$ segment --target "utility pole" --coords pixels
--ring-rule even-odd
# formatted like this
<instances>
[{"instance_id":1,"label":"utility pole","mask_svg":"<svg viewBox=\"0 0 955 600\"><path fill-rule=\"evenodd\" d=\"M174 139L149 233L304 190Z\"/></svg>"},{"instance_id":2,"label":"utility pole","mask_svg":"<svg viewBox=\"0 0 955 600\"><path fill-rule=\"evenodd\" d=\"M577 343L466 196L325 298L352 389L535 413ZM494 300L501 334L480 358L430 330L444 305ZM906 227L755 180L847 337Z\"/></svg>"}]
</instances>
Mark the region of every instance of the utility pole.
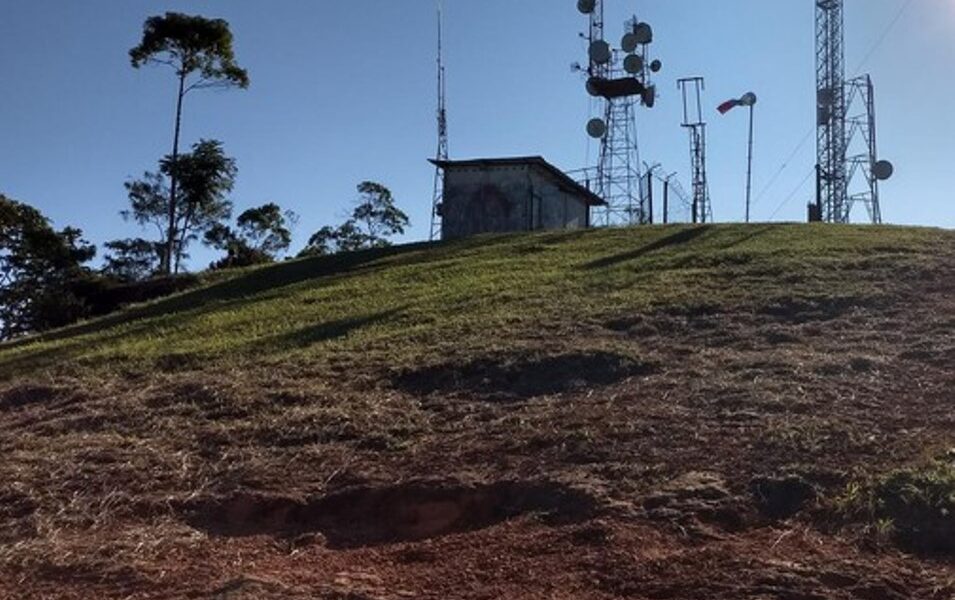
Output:
<instances>
[{"instance_id":1,"label":"utility pole","mask_svg":"<svg viewBox=\"0 0 955 600\"><path fill-rule=\"evenodd\" d=\"M746 189L746 223L750 223L751 217L752 170L753 165L754 111L756 102L754 100L749 106L749 127L748 150L747 182Z\"/></svg>"}]
</instances>

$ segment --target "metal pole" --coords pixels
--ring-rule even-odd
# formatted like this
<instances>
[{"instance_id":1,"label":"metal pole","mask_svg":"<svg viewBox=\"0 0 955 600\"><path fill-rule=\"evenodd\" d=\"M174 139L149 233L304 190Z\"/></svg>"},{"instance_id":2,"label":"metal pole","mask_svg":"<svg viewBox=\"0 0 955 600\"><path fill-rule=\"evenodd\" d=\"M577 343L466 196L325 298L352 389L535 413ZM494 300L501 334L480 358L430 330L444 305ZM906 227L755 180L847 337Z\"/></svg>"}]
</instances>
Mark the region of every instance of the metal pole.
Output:
<instances>
[{"instance_id":1,"label":"metal pole","mask_svg":"<svg viewBox=\"0 0 955 600\"><path fill-rule=\"evenodd\" d=\"M669 204L668 200L669 194L669 177L664 180L663 195L663 223L664 225L668 224L668 212Z\"/></svg>"},{"instance_id":2,"label":"metal pole","mask_svg":"<svg viewBox=\"0 0 955 600\"><path fill-rule=\"evenodd\" d=\"M755 105L750 105L749 133L748 150L747 185L746 190L746 223L750 223L751 198L752 180L753 147L754 127L754 111Z\"/></svg>"}]
</instances>

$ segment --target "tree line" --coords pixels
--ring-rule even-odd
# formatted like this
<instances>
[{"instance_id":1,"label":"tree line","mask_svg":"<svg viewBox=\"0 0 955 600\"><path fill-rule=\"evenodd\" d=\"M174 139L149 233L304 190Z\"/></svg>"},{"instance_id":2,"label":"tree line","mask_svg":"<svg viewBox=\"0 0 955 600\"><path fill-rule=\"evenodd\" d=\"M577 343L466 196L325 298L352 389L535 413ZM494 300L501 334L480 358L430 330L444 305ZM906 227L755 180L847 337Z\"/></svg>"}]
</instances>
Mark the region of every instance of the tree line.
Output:
<instances>
[{"instance_id":1,"label":"tree line","mask_svg":"<svg viewBox=\"0 0 955 600\"><path fill-rule=\"evenodd\" d=\"M122 218L155 235L107 241L100 269L88 266L98 253L77 228L54 229L47 218L35 208L0 194L0 340L41 331L114 310L126 302L145 300L195 284L195 277L184 272L191 247L197 242L224 253L209 269L224 269L263 264L286 258L299 216L273 202L243 211L234 220L231 196L239 170L234 158L227 156L222 141L202 138L183 151L181 135L186 98L198 89L247 89L251 83L248 72L237 64L230 25L223 20L170 12L146 19L141 42L128 52L133 68L154 65L170 67L175 75L176 106L171 153L160 158L156 169L123 183L130 205L120 213ZM379 182L360 182L350 218L336 226L325 226L314 233L297 256L304 257L390 246L392 237L403 234L410 223L407 215L399 209L390 190Z\"/></svg>"}]
</instances>

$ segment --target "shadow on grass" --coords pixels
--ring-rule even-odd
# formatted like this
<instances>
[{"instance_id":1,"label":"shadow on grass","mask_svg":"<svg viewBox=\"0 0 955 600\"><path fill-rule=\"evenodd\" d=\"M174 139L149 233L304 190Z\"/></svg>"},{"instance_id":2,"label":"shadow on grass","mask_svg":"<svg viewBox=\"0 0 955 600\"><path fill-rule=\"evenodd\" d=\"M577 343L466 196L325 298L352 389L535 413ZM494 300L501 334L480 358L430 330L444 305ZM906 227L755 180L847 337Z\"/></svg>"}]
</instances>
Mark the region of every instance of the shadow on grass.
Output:
<instances>
[{"instance_id":1,"label":"shadow on grass","mask_svg":"<svg viewBox=\"0 0 955 600\"><path fill-rule=\"evenodd\" d=\"M343 338L354 332L371 325L386 322L405 311L404 307L358 317L335 320L317 324L288 332L251 341L245 348L249 351L260 350L277 351L304 348L317 344Z\"/></svg>"},{"instance_id":2,"label":"shadow on grass","mask_svg":"<svg viewBox=\"0 0 955 600\"><path fill-rule=\"evenodd\" d=\"M605 257L583 265L585 269L601 269L610 267L646 256L654 252L674 246L688 243L708 233L711 229L706 226L698 226L685 228L633 250Z\"/></svg>"},{"instance_id":3,"label":"shadow on grass","mask_svg":"<svg viewBox=\"0 0 955 600\"><path fill-rule=\"evenodd\" d=\"M532 357L513 355L485 357L462 363L451 362L405 371L392 378L393 387L415 395L448 394L461 394L489 401L516 401L588 388L608 386L631 377L649 375L659 370L655 364L637 362L626 356L606 351L569 353L554 356Z\"/></svg>"},{"instance_id":4,"label":"shadow on grass","mask_svg":"<svg viewBox=\"0 0 955 600\"><path fill-rule=\"evenodd\" d=\"M374 262L402 254L408 254L428 248L443 256L459 248L445 245L444 247L424 243L298 260L256 269L223 282L170 297L150 304L133 307L107 316L40 335L21 339L0 346L0 350L17 348L39 342L50 342L92 333L130 322L160 316L168 316L187 311L207 303L216 302L220 309L225 302L241 300L264 292L284 288L312 279L353 273Z\"/></svg>"}]
</instances>

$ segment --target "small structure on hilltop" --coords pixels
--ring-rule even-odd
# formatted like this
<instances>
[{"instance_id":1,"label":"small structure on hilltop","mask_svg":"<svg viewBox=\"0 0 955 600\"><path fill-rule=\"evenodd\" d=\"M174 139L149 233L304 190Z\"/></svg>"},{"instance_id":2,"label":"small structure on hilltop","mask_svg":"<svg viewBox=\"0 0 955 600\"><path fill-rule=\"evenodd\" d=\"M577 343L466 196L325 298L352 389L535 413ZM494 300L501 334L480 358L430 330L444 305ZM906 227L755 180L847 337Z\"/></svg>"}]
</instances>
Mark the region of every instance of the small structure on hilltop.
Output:
<instances>
[{"instance_id":1,"label":"small structure on hilltop","mask_svg":"<svg viewBox=\"0 0 955 600\"><path fill-rule=\"evenodd\" d=\"M442 239L452 239L487 233L572 229L588 228L591 223L591 208L606 204L600 197L539 156L466 160L431 160L443 173L443 200L439 207L442 226Z\"/></svg>"}]
</instances>

